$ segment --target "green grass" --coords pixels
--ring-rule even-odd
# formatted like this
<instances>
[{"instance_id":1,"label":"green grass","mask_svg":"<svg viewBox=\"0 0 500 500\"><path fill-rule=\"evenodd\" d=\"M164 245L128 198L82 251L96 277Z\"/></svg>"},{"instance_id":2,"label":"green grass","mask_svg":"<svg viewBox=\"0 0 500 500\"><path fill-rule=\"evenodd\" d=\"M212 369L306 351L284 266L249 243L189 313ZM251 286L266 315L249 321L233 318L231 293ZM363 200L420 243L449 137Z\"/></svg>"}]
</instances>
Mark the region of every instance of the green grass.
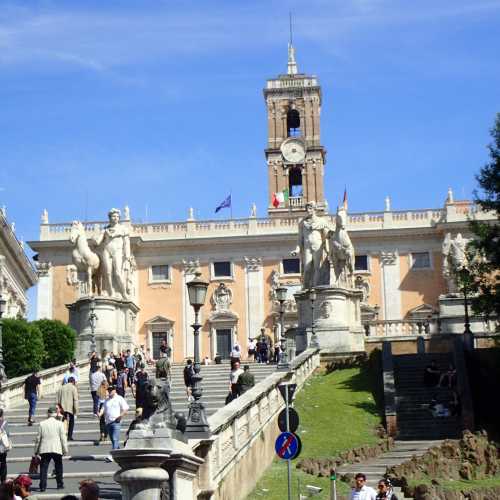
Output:
<instances>
[{"instance_id":1,"label":"green grass","mask_svg":"<svg viewBox=\"0 0 500 500\"><path fill-rule=\"evenodd\" d=\"M297 396L294 406L299 415L300 423L298 431L303 445L300 458L311 457L331 457L341 451L378 442L373 429L381 422L371 390L370 372L355 368L332 372L327 375L316 375L310 378L303 389ZM286 496L287 486L286 461L276 459L246 500L283 500ZM303 492L306 484L323 487L323 494L313 497L317 499L329 499L330 482L328 478L318 478L300 471L295 467L297 459L292 464L293 498L298 498L298 481L300 480ZM338 493L347 493L348 486L337 480ZM274 442L268 445L274 446Z\"/></svg>"}]
</instances>

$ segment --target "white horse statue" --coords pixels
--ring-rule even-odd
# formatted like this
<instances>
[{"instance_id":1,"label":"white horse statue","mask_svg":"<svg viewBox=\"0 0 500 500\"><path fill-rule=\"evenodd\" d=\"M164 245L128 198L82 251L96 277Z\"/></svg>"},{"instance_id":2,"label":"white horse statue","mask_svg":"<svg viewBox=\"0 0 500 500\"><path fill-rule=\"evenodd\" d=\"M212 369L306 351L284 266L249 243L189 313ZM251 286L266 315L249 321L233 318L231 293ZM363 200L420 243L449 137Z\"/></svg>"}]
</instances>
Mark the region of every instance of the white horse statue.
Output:
<instances>
[{"instance_id":1,"label":"white horse statue","mask_svg":"<svg viewBox=\"0 0 500 500\"><path fill-rule=\"evenodd\" d=\"M98 255L89 248L85 233L85 229L82 223L78 221L73 221L70 234L70 241L74 246L72 253L73 262L79 271L83 271L86 272L86 278L87 294L92 295L97 292L98 296L101 292L100 273L100 259Z\"/></svg>"},{"instance_id":2,"label":"white horse statue","mask_svg":"<svg viewBox=\"0 0 500 500\"><path fill-rule=\"evenodd\" d=\"M329 233L330 245L329 257L331 264L331 270L332 270L330 282L331 285L353 287L354 264L355 258L354 248L346 228L347 216L345 209L339 208L337 212L335 230Z\"/></svg>"}]
</instances>

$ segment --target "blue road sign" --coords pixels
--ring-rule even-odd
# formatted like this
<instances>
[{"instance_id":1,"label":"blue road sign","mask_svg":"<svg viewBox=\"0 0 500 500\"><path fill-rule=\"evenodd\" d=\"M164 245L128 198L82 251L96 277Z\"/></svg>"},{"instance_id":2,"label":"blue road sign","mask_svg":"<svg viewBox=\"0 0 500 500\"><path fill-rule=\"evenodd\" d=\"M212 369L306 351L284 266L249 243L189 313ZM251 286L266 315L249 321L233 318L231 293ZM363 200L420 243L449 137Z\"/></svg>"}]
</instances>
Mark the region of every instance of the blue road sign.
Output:
<instances>
[{"instance_id":1,"label":"blue road sign","mask_svg":"<svg viewBox=\"0 0 500 500\"><path fill-rule=\"evenodd\" d=\"M275 444L275 450L278 457L284 459L288 460L292 460L298 456L301 450L301 445L300 438L294 434L289 432L282 432L277 438Z\"/></svg>"}]
</instances>

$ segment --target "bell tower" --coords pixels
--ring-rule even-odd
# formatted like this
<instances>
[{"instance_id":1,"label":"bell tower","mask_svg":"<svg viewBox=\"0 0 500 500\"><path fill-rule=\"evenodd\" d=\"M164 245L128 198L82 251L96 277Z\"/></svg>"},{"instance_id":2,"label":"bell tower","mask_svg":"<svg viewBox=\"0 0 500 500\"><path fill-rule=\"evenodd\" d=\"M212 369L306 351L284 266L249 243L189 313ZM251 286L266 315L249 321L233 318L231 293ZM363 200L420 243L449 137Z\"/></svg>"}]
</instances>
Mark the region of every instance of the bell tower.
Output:
<instances>
[{"instance_id":1,"label":"bell tower","mask_svg":"<svg viewBox=\"0 0 500 500\"><path fill-rule=\"evenodd\" d=\"M305 212L305 204L309 201L315 201L319 212L325 211L323 176L327 150L320 144L320 125L321 91L317 78L298 72L294 48L290 42L288 46L288 60L287 73L267 81L264 91L264 97L266 102L268 122L268 143L265 152L268 168L269 203L268 214L274 216L290 214L301 215Z\"/></svg>"}]
</instances>

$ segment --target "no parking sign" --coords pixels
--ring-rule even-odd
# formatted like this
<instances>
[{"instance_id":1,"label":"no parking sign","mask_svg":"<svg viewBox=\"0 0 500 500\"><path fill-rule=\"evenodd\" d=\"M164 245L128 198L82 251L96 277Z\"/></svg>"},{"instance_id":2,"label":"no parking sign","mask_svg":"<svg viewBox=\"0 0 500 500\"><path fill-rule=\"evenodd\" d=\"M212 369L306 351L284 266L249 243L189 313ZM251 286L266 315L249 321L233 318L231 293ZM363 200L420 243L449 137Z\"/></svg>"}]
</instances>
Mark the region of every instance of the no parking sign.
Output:
<instances>
[{"instance_id":1,"label":"no parking sign","mask_svg":"<svg viewBox=\"0 0 500 500\"><path fill-rule=\"evenodd\" d=\"M292 460L298 457L300 453L302 447L300 438L296 435L292 433L288 432L282 432L277 438L275 444L275 450L278 457L287 460Z\"/></svg>"}]
</instances>

